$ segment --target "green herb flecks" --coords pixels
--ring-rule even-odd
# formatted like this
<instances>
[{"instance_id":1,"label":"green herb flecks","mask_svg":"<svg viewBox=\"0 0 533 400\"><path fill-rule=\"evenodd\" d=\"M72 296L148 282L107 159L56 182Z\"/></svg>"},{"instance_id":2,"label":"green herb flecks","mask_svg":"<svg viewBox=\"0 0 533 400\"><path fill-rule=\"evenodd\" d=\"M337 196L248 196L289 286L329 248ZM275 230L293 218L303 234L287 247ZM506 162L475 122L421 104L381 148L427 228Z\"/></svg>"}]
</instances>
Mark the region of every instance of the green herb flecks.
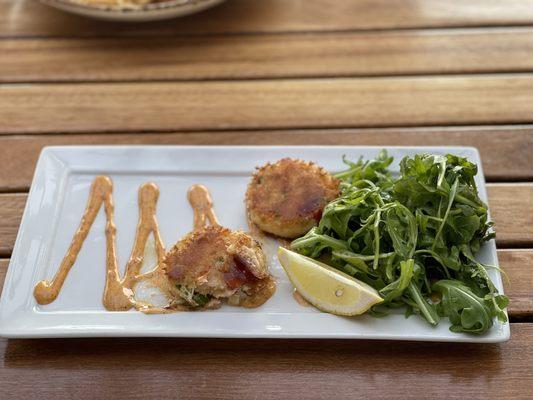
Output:
<instances>
[{"instance_id":1,"label":"green herb flecks","mask_svg":"<svg viewBox=\"0 0 533 400\"><path fill-rule=\"evenodd\" d=\"M180 297L187 302L190 306L195 307L202 307L206 305L212 298L213 296L196 293L195 290L184 285L176 284L176 287L179 291Z\"/></svg>"}]
</instances>

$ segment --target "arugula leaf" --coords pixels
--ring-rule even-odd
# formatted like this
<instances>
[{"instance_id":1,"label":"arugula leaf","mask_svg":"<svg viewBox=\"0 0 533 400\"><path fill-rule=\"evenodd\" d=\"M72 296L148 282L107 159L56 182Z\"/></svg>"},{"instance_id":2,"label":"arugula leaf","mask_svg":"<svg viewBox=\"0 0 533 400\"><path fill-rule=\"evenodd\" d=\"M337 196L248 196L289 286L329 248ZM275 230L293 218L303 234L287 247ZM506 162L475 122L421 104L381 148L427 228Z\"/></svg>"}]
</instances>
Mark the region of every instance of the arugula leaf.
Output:
<instances>
[{"instance_id":1,"label":"arugula leaf","mask_svg":"<svg viewBox=\"0 0 533 400\"><path fill-rule=\"evenodd\" d=\"M400 262L400 277L380 290L379 293L384 297L384 302L389 302L394 299L402 295L404 290L409 286L413 277L414 271L414 259L409 260Z\"/></svg>"},{"instance_id":2,"label":"arugula leaf","mask_svg":"<svg viewBox=\"0 0 533 400\"><path fill-rule=\"evenodd\" d=\"M485 300L473 293L471 289L460 281L456 280L440 280L434 284L432 288L443 296L438 308L442 316L448 317L451 323L450 330L455 332L482 333L486 332L492 325L492 314L490 309Z\"/></svg>"},{"instance_id":3,"label":"arugula leaf","mask_svg":"<svg viewBox=\"0 0 533 400\"><path fill-rule=\"evenodd\" d=\"M411 302L411 306L419 311L422 316L432 325L437 325L440 319L436 308L433 304L429 303L427 299L423 295L419 286L411 282L408 287L411 297L415 302L414 306Z\"/></svg>"},{"instance_id":4,"label":"arugula leaf","mask_svg":"<svg viewBox=\"0 0 533 400\"><path fill-rule=\"evenodd\" d=\"M290 244L294 250L313 258L326 259L328 264L371 285L383 295L385 301L371 310L372 315L386 315L391 308L407 307L406 315L417 313L433 325L439 322L439 313L450 318L454 331L481 333L489 329L494 317L505 322L508 299L499 293L488 275L486 266L476 261L474 256L483 243L493 238L492 224L488 219L487 207L479 198L474 179L478 167L466 159L455 155L420 154L400 160L400 175L394 178L387 169L393 161L384 150L373 160L352 162L343 157L348 169L335 175L341 182L341 195L325 207L319 225ZM442 303L437 305L431 300L436 286L443 293ZM485 321L488 312L490 322ZM461 283L451 285L448 281Z\"/></svg>"},{"instance_id":5,"label":"arugula leaf","mask_svg":"<svg viewBox=\"0 0 533 400\"><path fill-rule=\"evenodd\" d=\"M361 181L381 182L382 185L391 181L391 176L387 169L393 161L393 157L389 157L386 150L382 150L375 159L364 162L362 157L355 163L348 160L343 155L343 161L349 168L346 170L338 173L334 175L336 178L344 180L352 184L356 184Z\"/></svg>"}]
</instances>

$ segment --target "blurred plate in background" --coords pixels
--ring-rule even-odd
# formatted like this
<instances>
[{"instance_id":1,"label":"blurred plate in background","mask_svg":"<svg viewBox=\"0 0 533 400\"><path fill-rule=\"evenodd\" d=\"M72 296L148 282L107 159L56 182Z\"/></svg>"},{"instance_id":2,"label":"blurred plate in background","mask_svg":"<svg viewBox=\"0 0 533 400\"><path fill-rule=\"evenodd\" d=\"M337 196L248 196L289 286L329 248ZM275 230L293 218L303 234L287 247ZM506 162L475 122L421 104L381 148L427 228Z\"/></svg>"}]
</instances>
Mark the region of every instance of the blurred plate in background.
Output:
<instances>
[{"instance_id":1,"label":"blurred plate in background","mask_svg":"<svg viewBox=\"0 0 533 400\"><path fill-rule=\"evenodd\" d=\"M61 10L84 16L106 20L135 22L160 20L173 18L192 14L214 6L225 0L171 0L151 3L134 8L121 8L118 6L94 5L76 3L68 0L40 0L45 4Z\"/></svg>"}]
</instances>

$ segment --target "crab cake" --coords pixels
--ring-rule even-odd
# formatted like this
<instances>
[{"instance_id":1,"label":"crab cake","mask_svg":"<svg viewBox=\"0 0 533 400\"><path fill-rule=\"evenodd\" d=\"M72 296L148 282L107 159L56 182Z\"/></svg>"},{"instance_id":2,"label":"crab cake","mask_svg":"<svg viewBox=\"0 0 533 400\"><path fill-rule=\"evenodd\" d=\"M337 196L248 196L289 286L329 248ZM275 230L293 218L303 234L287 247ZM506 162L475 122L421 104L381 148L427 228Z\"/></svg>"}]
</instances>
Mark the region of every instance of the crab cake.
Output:
<instances>
[{"instance_id":1,"label":"crab cake","mask_svg":"<svg viewBox=\"0 0 533 400\"><path fill-rule=\"evenodd\" d=\"M222 301L226 300L233 305L257 307L266 301L273 293L275 289L275 284L268 272L266 258L259 243L243 232L233 231L217 225L202 228L191 232L178 242L166 255L163 261L163 269L171 284L171 295L179 302L193 308L197 307L210 308L217 307ZM265 296L265 288L271 288L270 295ZM263 302L257 302L258 298L264 298Z\"/></svg>"},{"instance_id":2,"label":"crab cake","mask_svg":"<svg viewBox=\"0 0 533 400\"><path fill-rule=\"evenodd\" d=\"M281 237L290 239L298 237L304 234L317 224L327 203L339 196L339 181L322 168L313 163L289 158L285 158L273 164L268 164L258 169L253 176L246 194L246 202L249 219L264 231Z\"/></svg>"}]
</instances>

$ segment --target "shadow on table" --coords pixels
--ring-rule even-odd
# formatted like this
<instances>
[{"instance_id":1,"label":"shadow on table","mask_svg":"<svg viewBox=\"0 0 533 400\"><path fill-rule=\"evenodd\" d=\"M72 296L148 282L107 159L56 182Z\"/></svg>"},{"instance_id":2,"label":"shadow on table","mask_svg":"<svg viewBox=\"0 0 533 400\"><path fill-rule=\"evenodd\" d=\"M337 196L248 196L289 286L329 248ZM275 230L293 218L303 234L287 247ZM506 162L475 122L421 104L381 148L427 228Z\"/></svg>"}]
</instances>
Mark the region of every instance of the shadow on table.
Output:
<instances>
[{"instance_id":1,"label":"shadow on table","mask_svg":"<svg viewBox=\"0 0 533 400\"><path fill-rule=\"evenodd\" d=\"M362 372L367 378L418 375L441 377L446 376L463 380L489 378L501 372L504 345L490 344L466 344L329 340L320 340L184 339L125 338L121 339L58 339L36 340L7 340L4 362L6 368L23 369L48 368L74 370L78 368L89 369L111 369L118 370L127 366L128 370L200 371L206 373L223 370L241 374L286 372L293 371L299 374L324 372L341 374Z\"/></svg>"},{"instance_id":2,"label":"shadow on table","mask_svg":"<svg viewBox=\"0 0 533 400\"><path fill-rule=\"evenodd\" d=\"M272 10L268 2L241 0L229 0L212 8L199 13L183 17L160 21L131 23L104 21L84 17L57 10L47 6L37 4L33 1L25 0L19 0L17 12L26 14L30 16L38 15L39 19L31 22L32 33L56 36L71 35L75 37L83 36L94 37L124 36L179 35L199 34L254 33L271 29L269 22L280 18L285 14L283 9Z\"/></svg>"}]
</instances>

